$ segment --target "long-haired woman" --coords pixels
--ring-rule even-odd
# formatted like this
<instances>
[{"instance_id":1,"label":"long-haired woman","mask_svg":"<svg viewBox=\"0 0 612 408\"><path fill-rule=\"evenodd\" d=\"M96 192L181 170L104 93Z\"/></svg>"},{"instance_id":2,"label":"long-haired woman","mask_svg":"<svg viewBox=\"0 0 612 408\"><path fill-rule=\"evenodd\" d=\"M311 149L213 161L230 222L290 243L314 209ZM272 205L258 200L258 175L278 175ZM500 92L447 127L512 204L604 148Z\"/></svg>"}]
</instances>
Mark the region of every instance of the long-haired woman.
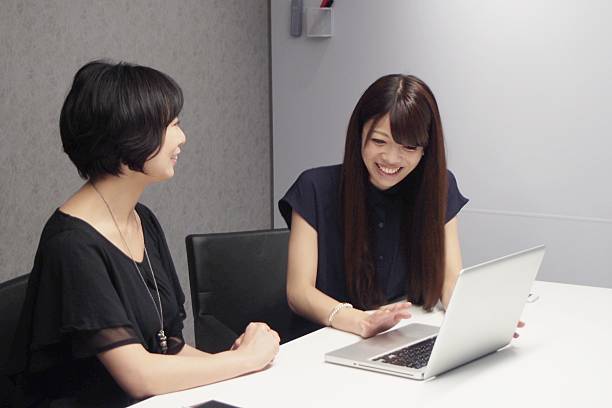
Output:
<instances>
[{"instance_id":1,"label":"long-haired woman","mask_svg":"<svg viewBox=\"0 0 612 408\"><path fill-rule=\"evenodd\" d=\"M312 169L303 172L279 203L279 208L290 229L287 291L289 303L294 312L319 325L326 325L367 337L388 329L402 319L410 317L409 308L412 302L429 310L440 301L446 307L462 264L457 227L457 214L468 200L459 192L455 178L446 166L444 139L438 106L430 88L418 78L408 75L386 75L372 83L359 100L351 116L346 136L343 164ZM373 314L365 313L365 309L377 309ZM386 304L404 298L398 303Z\"/></svg>"}]
</instances>

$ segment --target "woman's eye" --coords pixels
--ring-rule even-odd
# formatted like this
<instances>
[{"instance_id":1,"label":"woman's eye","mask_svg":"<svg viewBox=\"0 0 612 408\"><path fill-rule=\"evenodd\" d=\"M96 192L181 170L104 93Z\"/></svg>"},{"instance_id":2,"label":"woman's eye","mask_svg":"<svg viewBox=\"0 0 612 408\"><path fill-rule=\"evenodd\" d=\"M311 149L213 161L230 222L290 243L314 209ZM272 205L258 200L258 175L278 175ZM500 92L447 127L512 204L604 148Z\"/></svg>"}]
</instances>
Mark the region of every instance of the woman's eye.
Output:
<instances>
[{"instance_id":1,"label":"woman's eye","mask_svg":"<svg viewBox=\"0 0 612 408\"><path fill-rule=\"evenodd\" d=\"M372 138L374 139L370 139L374 142L373 143L379 146L381 146L385 144L385 141L384 141L380 139Z\"/></svg>"},{"instance_id":2,"label":"woman's eye","mask_svg":"<svg viewBox=\"0 0 612 408\"><path fill-rule=\"evenodd\" d=\"M412 151L416 151L418 147L417 146L403 145L402 147L406 150L412 152Z\"/></svg>"}]
</instances>

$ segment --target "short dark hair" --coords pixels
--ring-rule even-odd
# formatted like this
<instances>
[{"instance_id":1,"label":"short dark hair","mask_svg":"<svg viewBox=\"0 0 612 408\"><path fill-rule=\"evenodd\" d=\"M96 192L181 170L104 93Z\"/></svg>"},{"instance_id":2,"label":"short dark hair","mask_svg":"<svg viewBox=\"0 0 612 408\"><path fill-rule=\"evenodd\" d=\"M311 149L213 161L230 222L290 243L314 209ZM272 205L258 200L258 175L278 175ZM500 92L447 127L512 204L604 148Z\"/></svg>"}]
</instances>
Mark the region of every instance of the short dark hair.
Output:
<instances>
[{"instance_id":1,"label":"short dark hair","mask_svg":"<svg viewBox=\"0 0 612 408\"><path fill-rule=\"evenodd\" d=\"M159 152L166 127L179 115L183 105L183 97L182 90L174 80L167 75L152 68L120 62L115 64L107 61L98 60L87 63L76 73L70 90L64 102L60 117L60 132L64 150L75 165L81 178L93 181L107 175L118 176L121 172L121 164L127 165L131 170L144 172L144 162Z\"/></svg>"}]
</instances>

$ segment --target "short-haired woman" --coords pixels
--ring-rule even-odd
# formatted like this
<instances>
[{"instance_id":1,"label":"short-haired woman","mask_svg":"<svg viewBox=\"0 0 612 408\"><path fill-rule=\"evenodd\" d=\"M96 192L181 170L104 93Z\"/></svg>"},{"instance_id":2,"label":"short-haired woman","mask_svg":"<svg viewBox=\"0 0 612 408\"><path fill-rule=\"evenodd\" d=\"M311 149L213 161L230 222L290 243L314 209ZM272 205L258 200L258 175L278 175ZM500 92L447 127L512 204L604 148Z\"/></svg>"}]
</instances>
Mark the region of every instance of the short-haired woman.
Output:
<instances>
[{"instance_id":1,"label":"short-haired woman","mask_svg":"<svg viewBox=\"0 0 612 408\"><path fill-rule=\"evenodd\" d=\"M36 255L15 346L13 369L29 400L40 406L122 406L146 397L215 382L265 368L279 350L279 335L263 323L251 323L230 351L210 355L186 345L183 339L184 298L161 226L151 211L138 202L143 191L152 183L171 179L185 139L178 119L183 103L182 90L170 77L150 67L94 61L85 65L77 72L61 111L60 132L64 149L86 183L55 211L45 225Z\"/></svg>"},{"instance_id":2,"label":"short-haired woman","mask_svg":"<svg viewBox=\"0 0 612 408\"><path fill-rule=\"evenodd\" d=\"M316 168L303 172L279 203L280 211L290 228L287 290L289 304L296 313L319 325L327 325L368 338L393 326L401 319L410 317L410 303L419 304L430 310L440 299L447 306L461 267L461 259L457 226L457 214L468 201L459 191L455 178L447 169L441 120L436 101L429 87L418 78L408 75L387 75L376 80L359 99L348 124L343 164ZM374 313L367 314L362 309L377 309ZM401 298L402 302L380 307Z\"/></svg>"}]
</instances>

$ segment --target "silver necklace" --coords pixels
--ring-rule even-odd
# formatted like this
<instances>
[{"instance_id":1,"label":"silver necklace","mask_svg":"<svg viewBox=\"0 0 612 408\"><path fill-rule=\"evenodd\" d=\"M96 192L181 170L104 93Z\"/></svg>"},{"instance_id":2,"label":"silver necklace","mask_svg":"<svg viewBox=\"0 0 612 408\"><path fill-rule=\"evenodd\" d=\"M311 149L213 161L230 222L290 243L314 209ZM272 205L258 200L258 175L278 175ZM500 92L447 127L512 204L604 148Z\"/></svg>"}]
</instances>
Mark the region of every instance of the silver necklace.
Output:
<instances>
[{"instance_id":1,"label":"silver necklace","mask_svg":"<svg viewBox=\"0 0 612 408\"><path fill-rule=\"evenodd\" d=\"M157 334L157 337L162 353L166 355L167 349L167 338L164 331L163 310L159 290L153 270L144 241L144 229L143 232L144 253L152 275L155 288L159 305L159 309L152 294L147 285L143 275L140 270L128 245L121 231L109 204L93 183L90 183L93 188L100 197L106 206L110 214L114 224L118 231L123 243L127 249L133 264L145 287L153 303L160 325L160 329ZM138 224L138 218L134 209L134 215Z\"/></svg>"}]
</instances>

